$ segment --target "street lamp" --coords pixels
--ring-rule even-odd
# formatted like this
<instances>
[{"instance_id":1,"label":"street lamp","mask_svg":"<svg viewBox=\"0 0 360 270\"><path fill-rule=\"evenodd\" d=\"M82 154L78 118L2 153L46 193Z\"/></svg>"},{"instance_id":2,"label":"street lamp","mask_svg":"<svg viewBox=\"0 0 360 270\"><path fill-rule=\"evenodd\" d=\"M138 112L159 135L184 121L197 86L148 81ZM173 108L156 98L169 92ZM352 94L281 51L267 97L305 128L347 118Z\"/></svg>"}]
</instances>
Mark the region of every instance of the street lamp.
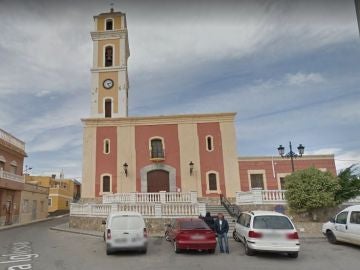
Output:
<instances>
[{"instance_id":1,"label":"street lamp","mask_svg":"<svg viewBox=\"0 0 360 270\"><path fill-rule=\"evenodd\" d=\"M128 164L125 162L123 165L124 172L127 178L128 174Z\"/></svg>"},{"instance_id":2,"label":"street lamp","mask_svg":"<svg viewBox=\"0 0 360 270\"><path fill-rule=\"evenodd\" d=\"M294 160L292 159L299 157L303 157L301 156L305 153L304 152L305 147L301 144L297 147L298 151L298 154L294 152L293 153L292 147L291 140L289 143L290 152L286 154L285 153L285 147L281 145L277 148L278 151L280 156L283 158L289 158L291 159L292 171L293 172L295 171L294 166Z\"/></svg>"},{"instance_id":3,"label":"street lamp","mask_svg":"<svg viewBox=\"0 0 360 270\"><path fill-rule=\"evenodd\" d=\"M193 174L194 164L191 160L189 164L190 172L190 176Z\"/></svg>"}]
</instances>

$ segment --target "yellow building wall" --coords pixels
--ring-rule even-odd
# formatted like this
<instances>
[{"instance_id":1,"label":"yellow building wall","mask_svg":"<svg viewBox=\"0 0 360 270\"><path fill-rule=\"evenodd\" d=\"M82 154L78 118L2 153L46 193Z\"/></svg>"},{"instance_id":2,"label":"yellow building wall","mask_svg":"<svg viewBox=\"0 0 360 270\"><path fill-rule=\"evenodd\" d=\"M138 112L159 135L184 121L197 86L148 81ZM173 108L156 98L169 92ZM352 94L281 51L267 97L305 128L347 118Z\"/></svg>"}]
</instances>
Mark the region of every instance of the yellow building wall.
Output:
<instances>
[{"instance_id":1,"label":"yellow building wall","mask_svg":"<svg viewBox=\"0 0 360 270\"><path fill-rule=\"evenodd\" d=\"M105 65L104 66L105 47L109 45L111 45L114 47L113 56L113 66L119 66L120 64L120 39L114 39L112 40L99 40L98 43L98 66L100 67L104 67Z\"/></svg>"},{"instance_id":2,"label":"yellow building wall","mask_svg":"<svg viewBox=\"0 0 360 270\"><path fill-rule=\"evenodd\" d=\"M113 99L112 105L113 107L113 111L114 113L118 113L118 86L117 88L118 82L118 73L116 72L101 72L103 73L99 73L99 83L98 87L99 91L98 104L98 111L99 113L103 113L104 99L109 97ZM106 89L103 87L103 83L105 79L112 79L114 83L114 86L110 89Z\"/></svg>"},{"instance_id":3,"label":"yellow building wall","mask_svg":"<svg viewBox=\"0 0 360 270\"><path fill-rule=\"evenodd\" d=\"M105 20L111 18L113 19L114 26L114 30L118 30L121 29L121 16L110 15L110 14L106 16L97 17L97 31L105 31Z\"/></svg>"}]
</instances>

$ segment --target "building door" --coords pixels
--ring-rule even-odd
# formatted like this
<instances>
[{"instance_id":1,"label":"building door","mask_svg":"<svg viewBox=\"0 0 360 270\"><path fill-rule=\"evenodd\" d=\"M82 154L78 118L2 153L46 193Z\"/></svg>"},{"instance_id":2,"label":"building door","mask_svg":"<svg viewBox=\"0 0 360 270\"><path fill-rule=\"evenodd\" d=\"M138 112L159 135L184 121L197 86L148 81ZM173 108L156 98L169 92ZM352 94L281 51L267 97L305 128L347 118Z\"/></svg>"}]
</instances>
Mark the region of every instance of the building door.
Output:
<instances>
[{"instance_id":1,"label":"building door","mask_svg":"<svg viewBox=\"0 0 360 270\"><path fill-rule=\"evenodd\" d=\"M37 201L35 200L33 200L32 209L32 220L36 220L37 205Z\"/></svg>"},{"instance_id":2,"label":"building door","mask_svg":"<svg viewBox=\"0 0 360 270\"><path fill-rule=\"evenodd\" d=\"M154 170L147 173L147 192L155 192L164 191L169 192L169 172L162 170Z\"/></svg>"},{"instance_id":3,"label":"building door","mask_svg":"<svg viewBox=\"0 0 360 270\"><path fill-rule=\"evenodd\" d=\"M5 215L6 213L5 220L5 225L11 225L12 223L12 209L13 205L11 200L8 200L5 205Z\"/></svg>"}]
</instances>

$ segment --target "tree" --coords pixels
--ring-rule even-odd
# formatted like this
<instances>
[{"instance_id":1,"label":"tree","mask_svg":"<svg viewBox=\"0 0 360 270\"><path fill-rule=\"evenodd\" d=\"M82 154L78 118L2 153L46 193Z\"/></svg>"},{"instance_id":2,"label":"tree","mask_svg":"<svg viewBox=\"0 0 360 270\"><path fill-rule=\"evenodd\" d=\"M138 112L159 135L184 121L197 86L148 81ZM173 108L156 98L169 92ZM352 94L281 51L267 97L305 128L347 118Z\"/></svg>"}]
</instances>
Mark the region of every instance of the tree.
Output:
<instances>
[{"instance_id":1,"label":"tree","mask_svg":"<svg viewBox=\"0 0 360 270\"><path fill-rule=\"evenodd\" d=\"M338 204L342 203L358 196L360 196L360 176L359 169L355 165L351 165L351 166L347 168L340 171L338 175L338 180L340 185L340 189L335 193L335 199Z\"/></svg>"},{"instance_id":2,"label":"tree","mask_svg":"<svg viewBox=\"0 0 360 270\"><path fill-rule=\"evenodd\" d=\"M289 207L297 213L306 212L313 214L315 209L334 206L336 205L335 198L335 194L340 188L337 177L328 172L323 172L311 166L310 168L297 171L285 178L286 197Z\"/></svg>"}]
</instances>

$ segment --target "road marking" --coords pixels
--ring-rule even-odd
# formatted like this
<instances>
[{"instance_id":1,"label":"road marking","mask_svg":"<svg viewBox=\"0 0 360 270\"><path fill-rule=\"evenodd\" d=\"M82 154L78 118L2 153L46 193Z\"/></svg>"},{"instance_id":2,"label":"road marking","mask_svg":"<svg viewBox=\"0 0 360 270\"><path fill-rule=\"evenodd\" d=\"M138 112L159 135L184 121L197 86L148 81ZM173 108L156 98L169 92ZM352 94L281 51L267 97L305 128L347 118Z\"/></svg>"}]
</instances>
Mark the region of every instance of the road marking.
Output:
<instances>
[{"instance_id":1,"label":"road marking","mask_svg":"<svg viewBox=\"0 0 360 270\"><path fill-rule=\"evenodd\" d=\"M30 262L34 259L39 257L39 254L37 254L33 253L31 245L31 242L23 241L25 242L18 242L12 243L10 250L8 254L1 255L1 257L5 257L7 259L3 261L1 260L0 259L0 264L16 264L21 262L21 264L9 266L7 269L10 270L14 270L21 269L19 270L28 269L32 269L32 265L31 263L23 264L23 262Z\"/></svg>"}]
</instances>

